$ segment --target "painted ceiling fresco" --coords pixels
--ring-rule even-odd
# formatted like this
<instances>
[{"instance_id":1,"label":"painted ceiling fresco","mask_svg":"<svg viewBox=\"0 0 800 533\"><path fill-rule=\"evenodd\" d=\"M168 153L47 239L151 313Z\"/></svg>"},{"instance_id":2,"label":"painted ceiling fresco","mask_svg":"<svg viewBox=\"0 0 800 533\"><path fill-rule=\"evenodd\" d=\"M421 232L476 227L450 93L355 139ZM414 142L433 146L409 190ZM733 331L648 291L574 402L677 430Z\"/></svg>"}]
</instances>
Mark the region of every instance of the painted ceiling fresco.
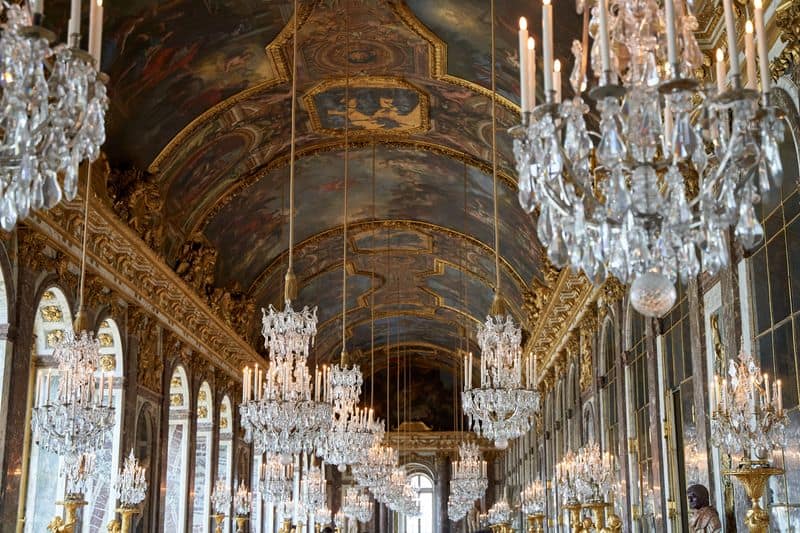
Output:
<instances>
[{"instance_id":1,"label":"painted ceiling fresco","mask_svg":"<svg viewBox=\"0 0 800 533\"><path fill-rule=\"evenodd\" d=\"M494 281L491 160L490 30L489 3L484 0L384 0L340 2L302 0L297 14L299 51L297 70L296 263L301 303L320 304L320 356L331 360L341 348L339 326L342 270L341 237L345 128L350 136L350 224L347 303L349 351L365 354L371 315L401 338L434 358L454 349L465 333L474 340L474 329L490 306ZM134 0L107 4L102 67L110 76L111 109L106 150L112 166L143 170L162 196L162 238L153 246L169 265L179 265L187 247L208 246L215 255L214 285L250 298L258 305L279 304L287 251L288 156L290 148L291 57L294 14L290 0ZM534 290L545 279L542 250L535 236L535 220L518 207L511 139L506 130L518 122L517 19L521 14L538 21L538 4L524 0L497 0L497 156L501 182L499 189L502 291L515 317L525 324ZM571 37L578 34L581 20L570 9L556 10L556 33L571 36L556 43L556 55L567 61ZM60 0L47 7L54 27L67 18L68 3ZM390 238L374 238L374 231L390 228Z\"/></svg>"}]
</instances>

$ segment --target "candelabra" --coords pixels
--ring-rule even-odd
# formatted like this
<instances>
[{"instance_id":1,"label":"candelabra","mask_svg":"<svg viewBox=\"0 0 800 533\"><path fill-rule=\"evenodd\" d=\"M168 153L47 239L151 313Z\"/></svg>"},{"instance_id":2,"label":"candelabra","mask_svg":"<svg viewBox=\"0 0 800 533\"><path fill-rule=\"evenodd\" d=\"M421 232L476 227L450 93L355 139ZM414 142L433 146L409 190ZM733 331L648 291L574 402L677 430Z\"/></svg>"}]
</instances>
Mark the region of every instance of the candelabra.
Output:
<instances>
[{"instance_id":1,"label":"candelabra","mask_svg":"<svg viewBox=\"0 0 800 533\"><path fill-rule=\"evenodd\" d=\"M346 491L342 510L345 516L362 523L366 523L371 519L373 512L373 505L371 500L369 494L355 487L349 487Z\"/></svg>"},{"instance_id":2,"label":"candelabra","mask_svg":"<svg viewBox=\"0 0 800 533\"><path fill-rule=\"evenodd\" d=\"M563 509L569 513L571 530L576 533L580 530L580 513L581 505L578 499L577 480L579 476L579 465L577 457L572 451L568 451L564 456L560 462L556 464L556 477L560 492L564 501Z\"/></svg>"},{"instance_id":3,"label":"candelabra","mask_svg":"<svg viewBox=\"0 0 800 533\"><path fill-rule=\"evenodd\" d=\"M505 449L509 441L522 435L530 428L533 418L539 407L539 393L535 389L535 364L533 356L523 358L521 346L521 331L510 316L489 315L483 325L479 326L477 338L481 351L481 376L479 388L472 388L472 353L465 357L463 411L469 418L472 429L482 436L494 441L496 448Z\"/></svg>"},{"instance_id":4,"label":"candelabra","mask_svg":"<svg viewBox=\"0 0 800 533\"><path fill-rule=\"evenodd\" d=\"M747 513L745 521L750 530L759 533L767 531L769 526L769 513L761 508L759 502L769 477L782 474L784 469L772 468L768 459L772 449L786 446L786 429L788 418L782 406L782 385L779 379L770 384L768 374L763 374L751 355L742 350L737 361L730 360L727 378L716 376L715 381L716 408L712 414L711 427L711 438L714 445L731 455L741 455L742 460L737 469L724 471L725 475L733 476L743 484L752 504Z\"/></svg>"},{"instance_id":5,"label":"candelabra","mask_svg":"<svg viewBox=\"0 0 800 533\"><path fill-rule=\"evenodd\" d=\"M146 496L148 485L144 467L140 466L131 448L129 456L125 460L123 467L120 471L115 485L115 489L120 506L116 510L122 517L121 524L115 518L108 526L109 532L128 533L131 529L132 517L140 512L139 508Z\"/></svg>"},{"instance_id":6,"label":"candelabra","mask_svg":"<svg viewBox=\"0 0 800 533\"><path fill-rule=\"evenodd\" d=\"M40 373L37 384L38 400L32 414L32 426L38 446L58 455L73 458L96 451L103 446L114 424L113 389L113 375L106 373L97 374L100 356L99 343L90 332L83 330L78 334L66 332L63 339L54 349L53 356L58 364L55 372L49 370L45 378ZM57 384L56 399L51 398L51 383L54 378Z\"/></svg>"},{"instance_id":7,"label":"candelabra","mask_svg":"<svg viewBox=\"0 0 800 533\"><path fill-rule=\"evenodd\" d=\"M214 513L212 516L215 522L215 533L222 533L225 519L231 503L231 494L226 482L222 479L217 479L211 495L211 501Z\"/></svg>"},{"instance_id":8,"label":"candelabra","mask_svg":"<svg viewBox=\"0 0 800 533\"><path fill-rule=\"evenodd\" d=\"M324 507L326 499L326 493L327 483L324 470L324 463L321 468L313 464L312 458L309 457L306 462L306 467L301 478L301 493L303 497L303 503L305 508L305 512L312 513Z\"/></svg>"},{"instance_id":9,"label":"candelabra","mask_svg":"<svg viewBox=\"0 0 800 533\"><path fill-rule=\"evenodd\" d=\"M544 524L546 500L546 491L545 487L539 479L526 486L521 495L522 505L522 510L528 517L528 533L544 533Z\"/></svg>"},{"instance_id":10,"label":"candelabra","mask_svg":"<svg viewBox=\"0 0 800 533\"><path fill-rule=\"evenodd\" d=\"M510 526L511 517L512 511L505 497L495 503L489 510L487 514L487 521L493 532L500 533L510 533L513 531Z\"/></svg>"},{"instance_id":11,"label":"candelabra","mask_svg":"<svg viewBox=\"0 0 800 533\"><path fill-rule=\"evenodd\" d=\"M337 533L343 531L341 530L347 531L347 517L341 508L334 516L334 524L336 528Z\"/></svg>"},{"instance_id":12,"label":"candelabra","mask_svg":"<svg viewBox=\"0 0 800 533\"><path fill-rule=\"evenodd\" d=\"M245 481L241 481L234 495L234 507L235 519L237 527L237 533L245 533L246 525L249 519L252 501L252 496L244 482Z\"/></svg>"},{"instance_id":13,"label":"candelabra","mask_svg":"<svg viewBox=\"0 0 800 533\"><path fill-rule=\"evenodd\" d=\"M331 510L327 506L323 504L322 506L316 509L314 513L315 521L315 530L319 533L322 527L326 526L332 523L333 516Z\"/></svg>"},{"instance_id":14,"label":"candelabra","mask_svg":"<svg viewBox=\"0 0 800 533\"><path fill-rule=\"evenodd\" d=\"M73 200L77 191L78 166L83 161L96 159L105 140L104 120L108 104L104 79L95 66L96 58L79 49L80 33L80 11L71 13L69 46L50 46L56 35L41 26L42 19L41 2L28 2L30 8L22 4L4 3L0 6L0 15L4 21L0 38L0 87L3 112L0 123L0 228L10 232L18 221L26 218L31 210L48 209L60 202L63 196ZM99 40L103 16L93 25L90 40ZM63 188L59 181L59 176L63 176Z\"/></svg>"},{"instance_id":15,"label":"candelabra","mask_svg":"<svg viewBox=\"0 0 800 533\"><path fill-rule=\"evenodd\" d=\"M725 65L718 69L718 88L703 87L693 76L704 60L692 32L699 26L688 2L636 2L601 0L588 27L593 36L592 69L600 84L589 92L600 113L599 131L590 130L585 122L590 109L581 95L586 86L586 65L580 40L573 43L576 66L570 79L575 97L560 101L560 73L553 75L552 1L543 0L543 28L545 103L535 108L529 81L537 63L527 44L527 27L520 26L520 53L527 56L521 76L523 83L522 125L513 129L520 203L529 213L538 208L537 238L548 248L548 257L557 268L568 264L583 271L595 284L601 284L610 273L624 283L632 282L630 296L633 307L646 316L662 316L676 302L675 280L691 280L703 270L714 274L729 263L725 232L732 226L739 241L748 249L761 240L764 233L753 208L763 196L780 187L783 172L778 149L783 133L779 110L769 105L768 59L762 54L762 104L755 89L755 54L748 49L748 88L741 88L735 25L730 0L724 0L732 78L730 90L725 85ZM766 55L766 36L756 0L756 29Z\"/></svg>"}]
</instances>

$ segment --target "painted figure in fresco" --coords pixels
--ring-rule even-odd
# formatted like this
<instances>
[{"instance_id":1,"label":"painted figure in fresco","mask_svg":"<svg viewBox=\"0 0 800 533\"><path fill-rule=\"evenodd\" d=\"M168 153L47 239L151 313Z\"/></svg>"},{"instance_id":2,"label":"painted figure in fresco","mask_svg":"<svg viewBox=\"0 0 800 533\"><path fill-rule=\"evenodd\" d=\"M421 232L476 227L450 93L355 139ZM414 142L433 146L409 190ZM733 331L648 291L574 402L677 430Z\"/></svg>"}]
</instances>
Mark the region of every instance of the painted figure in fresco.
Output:
<instances>
[{"instance_id":1,"label":"painted figure in fresco","mask_svg":"<svg viewBox=\"0 0 800 533\"><path fill-rule=\"evenodd\" d=\"M702 485L696 484L688 487L687 492L687 498L690 510L690 531L694 532L711 533L715 533L722 530L721 522L717 512L709 503L709 493L706 487Z\"/></svg>"}]
</instances>

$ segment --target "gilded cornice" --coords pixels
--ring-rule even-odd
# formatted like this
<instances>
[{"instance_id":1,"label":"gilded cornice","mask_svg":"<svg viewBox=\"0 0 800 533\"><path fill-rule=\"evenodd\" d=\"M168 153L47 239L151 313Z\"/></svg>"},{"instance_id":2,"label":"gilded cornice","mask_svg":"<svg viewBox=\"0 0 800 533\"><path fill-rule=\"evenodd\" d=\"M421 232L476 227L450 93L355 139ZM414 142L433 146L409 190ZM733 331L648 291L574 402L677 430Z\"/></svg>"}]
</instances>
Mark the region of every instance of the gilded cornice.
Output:
<instances>
[{"instance_id":1,"label":"gilded cornice","mask_svg":"<svg viewBox=\"0 0 800 533\"><path fill-rule=\"evenodd\" d=\"M385 433L384 443L400 450L414 450L414 452L426 452L457 451L460 444L464 442L476 442L484 453L496 450L490 441L477 437L474 433L470 432L408 431L394 431Z\"/></svg>"},{"instance_id":2,"label":"gilded cornice","mask_svg":"<svg viewBox=\"0 0 800 533\"><path fill-rule=\"evenodd\" d=\"M776 79L787 73L792 65L796 68L800 67L800 3L796 2L788 1L777 8L774 18L781 40L785 43L785 47L779 56L774 59L770 65L772 78Z\"/></svg>"},{"instance_id":3,"label":"gilded cornice","mask_svg":"<svg viewBox=\"0 0 800 533\"><path fill-rule=\"evenodd\" d=\"M210 362L221 367L235 379L239 379L240 368L245 364L262 361L255 351L209 308L205 302L129 227L117 218L109 207L92 194L90 200L87 260L89 271L103 279L106 284L126 300L146 308L168 329L173 331ZM83 217L82 201L79 197L71 202L65 202L49 211L35 212L25 223L45 235L54 249L75 259L80 257L81 230Z\"/></svg>"}]
</instances>

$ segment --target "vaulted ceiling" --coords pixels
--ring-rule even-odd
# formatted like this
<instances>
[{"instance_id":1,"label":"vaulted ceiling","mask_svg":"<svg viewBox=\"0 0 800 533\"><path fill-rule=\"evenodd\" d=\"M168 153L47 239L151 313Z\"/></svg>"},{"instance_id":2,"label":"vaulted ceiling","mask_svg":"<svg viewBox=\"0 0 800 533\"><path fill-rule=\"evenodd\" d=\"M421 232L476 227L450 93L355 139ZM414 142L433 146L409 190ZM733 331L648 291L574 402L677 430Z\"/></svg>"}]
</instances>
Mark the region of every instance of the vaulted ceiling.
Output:
<instances>
[{"instance_id":1,"label":"vaulted ceiling","mask_svg":"<svg viewBox=\"0 0 800 533\"><path fill-rule=\"evenodd\" d=\"M440 369L453 368L465 329L471 338L491 303L494 276L491 167L490 30L489 0L350 0L302 0L298 14L299 32L295 263L301 304L319 305L320 331L315 355L322 360L335 359L341 350L342 231L345 71L350 73L349 90L356 107L350 111L350 150L347 327L348 351L367 358L373 339L384 351L398 346ZM102 69L110 75L111 112L106 149L112 167L147 170L137 176L156 184L162 199L163 238L151 243L168 263L180 269L188 250L209 249L216 253L212 285L242 292L258 306L280 303L287 256L292 24L292 2L254 0L131 0L107 3ZM511 140L506 130L518 121L517 19L522 15L540 21L539 3L528 0L497 0L497 51L499 196L502 288L511 312L528 330L536 288L546 283L544 255L535 236L535 220L518 206ZM556 12L556 34L570 36L556 41L557 54L567 66L571 39L580 35L581 19L566 1ZM48 6L48 17L66 19L66 4ZM260 313L254 313L248 336L257 344Z\"/></svg>"}]
</instances>

